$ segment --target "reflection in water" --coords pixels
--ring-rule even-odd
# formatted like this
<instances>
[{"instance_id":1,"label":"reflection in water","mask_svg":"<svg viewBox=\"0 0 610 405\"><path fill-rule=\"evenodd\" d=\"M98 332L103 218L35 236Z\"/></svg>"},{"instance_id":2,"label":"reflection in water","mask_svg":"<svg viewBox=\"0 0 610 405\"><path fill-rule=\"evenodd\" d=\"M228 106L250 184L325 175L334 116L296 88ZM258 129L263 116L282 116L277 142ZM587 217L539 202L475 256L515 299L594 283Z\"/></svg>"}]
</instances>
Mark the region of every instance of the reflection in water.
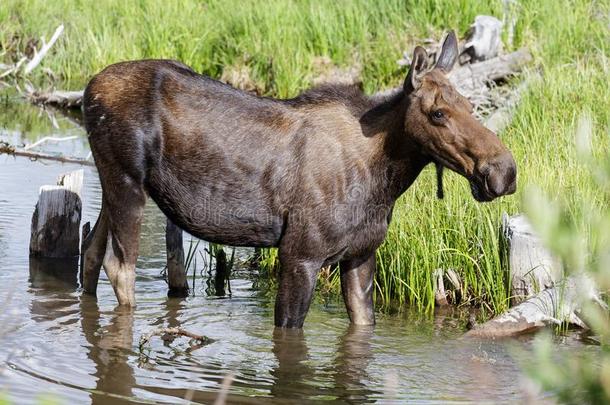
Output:
<instances>
[{"instance_id":1,"label":"reflection in water","mask_svg":"<svg viewBox=\"0 0 610 405\"><path fill-rule=\"evenodd\" d=\"M275 328L273 332L273 352L277 360L277 367L270 372L274 378L274 382L271 392L272 396L279 398L299 398L303 399L308 398L317 393L316 387L311 385L315 371L308 363L308 349L302 329L289 329Z\"/></svg>"},{"instance_id":2,"label":"reflection in water","mask_svg":"<svg viewBox=\"0 0 610 405\"><path fill-rule=\"evenodd\" d=\"M359 403L368 402L374 402L371 398L372 394L382 394L372 389L367 372L369 364L373 357L371 343L374 333L374 326L366 326L350 325L342 337L340 343L335 361L335 368L334 372L336 389L339 398L348 402L355 402Z\"/></svg>"},{"instance_id":3,"label":"reflection in water","mask_svg":"<svg viewBox=\"0 0 610 405\"><path fill-rule=\"evenodd\" d=\"M71 291L75 290L78 285L77 281L78 265L78 258L57 259L55 258L43 258L29 257L29 279L31 287L36 288L42 288L48 290L60 290Z\"/></svg>"},{"instance_id":4,"label":"reflection in water","mask_svg":"<svg viewBox=\"0 0 610 405\"><path fill-rule=\"evenodd\" d=\"M97 380L95 389L91 391L90 397L93 404L108 403L110 395L113 403L128 403L127 398L132 397L132 388L135 384L132 367L127 362L133 343L133 311L116 308L108 325L103 327L100 322L102 317L95 298L85 294L81 295L75 292L77 288L78 258L68 259L42 259L30 257L30 284L37 299L33 300L30 308L33 320L48 321L80 313L82 332L89 344L88 358L93 361L96 370L94 374Z\"/></svg>"},{"instance_id":5,"label":"reflection in water","mask_svg":"<svg viewBox=\"0 0 610 405\"><path fill-rule=\"evenodd\" d=\"M35 297L32 301L30 307L30 311L33 319L37 321L54 321L68 315L74 314L78 311L72 308L79 300L74 293L77 287L78 258L62 259L56 259L38 258L30 257L29 262L29 276L30 286Z\"/></svg>"},{"instance_id":6,"label":"reflection in water","mask_svg":"<svg viewBox=\"0 0 610 405\"><path fill-rule=\"evenodd\" d=\"M273 337L273 352L277 360L277 367L270 372L275 380L271 392L272 396L278 398L308 399L315 398L331 398L347 403L359 403L374 402L372 395L382 393L371 388L367 371L369 364L373 357L371 343L374 333L374 326L364 326L350 325L341 337L334 362L330 369L333 379L333 386L320 386L315 384L318 375L323 373L312 366L306 341L303 330L274 328Z\"/></svg>"},{"instance_id":7,"label":"reflection in water","mask_svg":"<svg viewBox=\"0 0 610 405\"><path fill-rule=\"evenodd\" d=\"M133 396L132 390L136 383L132 367L128 362L128 358L132 351L133 342L134 318L131 310L118 307L114 312L108 325L102 327L100 322L101 316L98 306L94 298L82 295L80 308L82 313L81 324L84 336L89 344L88 358L95 364L95 371L94 375L97 379L95 390L91 392L91 404L107 404L111 399L113 403L130 403L129 398Z\"/></svg>"}]
</instances>

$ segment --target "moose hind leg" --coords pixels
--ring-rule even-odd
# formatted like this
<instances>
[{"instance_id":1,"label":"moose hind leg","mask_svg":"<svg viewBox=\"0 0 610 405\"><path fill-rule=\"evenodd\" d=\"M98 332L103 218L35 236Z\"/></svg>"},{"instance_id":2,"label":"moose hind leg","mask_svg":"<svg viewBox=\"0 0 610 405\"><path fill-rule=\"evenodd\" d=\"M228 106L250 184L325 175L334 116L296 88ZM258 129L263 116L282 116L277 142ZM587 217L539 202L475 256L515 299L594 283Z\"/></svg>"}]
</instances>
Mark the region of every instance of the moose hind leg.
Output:
<instances>
[{"instance_id":1,"label":"moose hind leg","mask_svg":"<svg viewBox=\"0 0 610 405\"><path fill-rule=\"evenodd\" d=\"M368 257L363 259L346 261L340 262L340 273L342 294L351 323L358 325L373 325L375 322L373 298L374 282L374 278L376 263L375 252Z\"/></svg>"},{"instance_id":2,"label":"moose hind leg","mask_svg":"<svg viewBox=\"0 0 610 405\"><path fill-rule=\"evenodd\" d=\"M308 260L295 260L286 258L282 258L280 253L280 263L281 269L279 290L276 298L275 309L275 326L285 328L301 328L310 305L315 289L318 273L322 263Z\"/></svg>"},{"instance_id":3,"label":"moose hind leg","mask_svg":"<svg viewBox=\"0 0 610 405\"><path fill-rule=\"evenodd\" d=\"M107 221L103 205L98 218L98 219L93 229L89 234L83 244L84 248L84 256L82 274L82 287L86 293L94 295L96 294L100 271L106 250L108 231Z\"/></svg>"},{"instance_id":4,"label":"moose hind leg","mask_svg":"<svg viewBox=\"0 0 610 405\"><path fill-rule=\"evenodd\" d=\"M127 198L119 204L108 201L109 228L105 255L103 261L103 266L117 298L119 305L135 307L135 268L138 255L140 230L145 202L145 196L144 191L138 188L121 196Z\"/></svg>"}]
</instances>

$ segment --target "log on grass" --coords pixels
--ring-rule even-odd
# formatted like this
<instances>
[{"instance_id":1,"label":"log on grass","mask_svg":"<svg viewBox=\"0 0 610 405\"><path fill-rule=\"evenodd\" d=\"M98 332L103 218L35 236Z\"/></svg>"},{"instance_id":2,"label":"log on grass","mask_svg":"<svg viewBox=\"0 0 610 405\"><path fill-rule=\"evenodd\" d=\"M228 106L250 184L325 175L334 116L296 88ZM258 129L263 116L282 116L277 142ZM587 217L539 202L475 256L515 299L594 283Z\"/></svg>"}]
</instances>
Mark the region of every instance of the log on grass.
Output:
<instances>
[{"instance_id":1,"label":"log on grass","mask_svg":"<svg viewBox=\"0 0 610 405\"><path fill-rule=\"evenodd\" d=\"M167 278L169 287L168 296L175 297L187 297L189 292L185 264L185 257L183 243L183 231L168 218L166 224L166 244L167 266Z\"/></svg>"},{"instance_id":2,"label":"log on grass","mask_svg":"<svg viewBox=\"0 0 610 405\"><path fill-rule=\"evenodd\" d=\"M38 201L32 217L30 247L30 256L50 258L61 258L78 257L80 248L80 226L82 206L81 198L84 170L78 170L71 173L64 175L59 178L56 186L45 185L40 188Z\"/></svg>"},{"instance_id":3,"label":"log on grass","mask_svg":"<svg viewBox=\"0 0 610 405\"><path fill-rule=\"evenodd\" d=\"M495 57L482 62L467 64L457 67L449 74L449 79L460 93L472 101L483 91L488 91L488 84L500 80L506 79L522 71L523 67L533 59L528 49L523 48L514 52ZM401 90L402 86L392 89L376 93L376 97L386 97Z\"/></svg>"},{"instance_id":4,"label":"log on grass","mask_svg":"<svg viewBox=\"0 0 610 405\"><path fill-rule=\"evenodd\" d=\"M494 338L512 336L532 332L544 327L566 323L577 325L586 328L586 323L578 316L582 311L583 305L589 302L605 307L592 280L584 274L569 277L554 286L543 291L485 323L476 326L464 335L468 337Z\"/></svg>"}]
</instances>

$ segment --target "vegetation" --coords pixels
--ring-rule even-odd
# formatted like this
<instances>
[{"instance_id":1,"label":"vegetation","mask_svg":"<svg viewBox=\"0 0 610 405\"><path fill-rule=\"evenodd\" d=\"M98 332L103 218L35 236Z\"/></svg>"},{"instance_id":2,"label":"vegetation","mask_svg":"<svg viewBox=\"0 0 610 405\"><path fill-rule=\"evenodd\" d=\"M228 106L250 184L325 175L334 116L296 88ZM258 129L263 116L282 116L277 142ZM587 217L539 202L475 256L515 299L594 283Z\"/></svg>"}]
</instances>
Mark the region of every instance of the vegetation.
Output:
<instances>
[{"instance_id":1,"label":"vegetation","mask_svg":"<svg viewBox=\"0 0 610 405\"><path fill-rule=\"evenodd\" d=\"M589 178L606 203L600 207L588 201L581 201L578 205L582 213L582 221L576 221L572 209L564 196L558 201L550 201L540 190L532 189L527 192L526 210L538 231L557 255L562 258L568 272L573 273L586 272L603 292L610 290L610 211L607 206L610 201L610 152L606 152L605 156L596 159L593 155L590 140L592 136L592 121L588 115L583 115L578 126L576 142L578 155L590 172ZM541 336L536 342L534 360L525 364L528 374L546 390L554 393L561 402L576 403L606 404L610 402L610 319L607 311L592 303L585 303L583 317L592 328L594 339L598 340L602 349L577 353L568 353L564 358L558 358L554 353L552 339L548 336Z\"/></svg>"},{"instance_id":2,"label":"vegetation","mask_svg":"<svg viewBox=\"0 0 610 405\"><path fill-rule=\"evenodd\" d=\"M292 96L311 85L317 69L316 60L327 56L335 66L344 67L356 64L362 66L361 78L368 93L398 85L407 73L395 63L404 50L410 50L425 37L439 38L444 29L453 28L463 34L478 13L502 17L505 2L497 0L487 2L427 0L382 1L362 0L335 2L272 0L263 2L242 0L161 2L133 1L79 1L5 0L0 7L0 57L6 62L16 59L18 50L28 50L28 42L46 32L48 36L62 22L67 30L42 64L59 76L58 88L81 89L90 76L107 65L121 60L143 58L174 58L194 67L198 71L219 78L235 72L262 94L280 97ZM519 193L485 205L473 201L466 181L454 174L447 176L444 201L436 200L433 170L426 170L416 184L398 201L388 238L378 253L377 303L388 304L392 299L430 311L434 304L432 271L439 267L456 269L468 287L468 299L495 313L506 308L508 301L507 279L498 251L498 234L501 212L515 213L522 210L523 190L534 183L552 199L562 196L577 228L586 232L590 225L582 219L581 201L587 201L594 207L607 209L608 198L587 175L591 169L576 158L572 135L577 117L583 109L589 111L594 122L592 140L594 155L607 154L610 102L608 62L610 5L608 1L544 0L533 2L508 2L516 22L512 45L504 38L509 50L527 45L535 55L535 62L524 76L532 81L517 109L511 125L500 135L513 152L519 168ZM53 80L39 68L33 80L38 87L48 86ZM274 265L274 252L267 252L263 261L269 269ZM332 275L330 285L338 285Z\"/></svg>"}]
</instances>

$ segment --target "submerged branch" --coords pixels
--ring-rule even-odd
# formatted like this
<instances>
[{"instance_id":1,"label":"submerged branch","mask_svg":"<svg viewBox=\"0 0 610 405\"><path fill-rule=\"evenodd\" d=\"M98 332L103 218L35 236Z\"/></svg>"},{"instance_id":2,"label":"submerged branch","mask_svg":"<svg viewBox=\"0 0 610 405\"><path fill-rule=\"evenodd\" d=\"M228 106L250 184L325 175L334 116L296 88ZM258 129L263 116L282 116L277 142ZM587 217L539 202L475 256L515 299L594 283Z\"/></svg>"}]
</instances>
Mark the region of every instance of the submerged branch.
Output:
<instances>
[{"instance_id":1,"label":"submerged branch","mask_svg":"<svg viewBox=\"0 0 610 405\"><path fill-rule=\"evenodd\" d=\"M200 346L213 342L210 338L202 335L198 335L178 327L169 327L167 328L159 328L141 336L139 343L139 348L140 352L142 352L147 343L155 336L159 336L163 337L168 335L172 337L183 336L187 337L194 341L194 346Z\"/></svg>"}]
</instances>

